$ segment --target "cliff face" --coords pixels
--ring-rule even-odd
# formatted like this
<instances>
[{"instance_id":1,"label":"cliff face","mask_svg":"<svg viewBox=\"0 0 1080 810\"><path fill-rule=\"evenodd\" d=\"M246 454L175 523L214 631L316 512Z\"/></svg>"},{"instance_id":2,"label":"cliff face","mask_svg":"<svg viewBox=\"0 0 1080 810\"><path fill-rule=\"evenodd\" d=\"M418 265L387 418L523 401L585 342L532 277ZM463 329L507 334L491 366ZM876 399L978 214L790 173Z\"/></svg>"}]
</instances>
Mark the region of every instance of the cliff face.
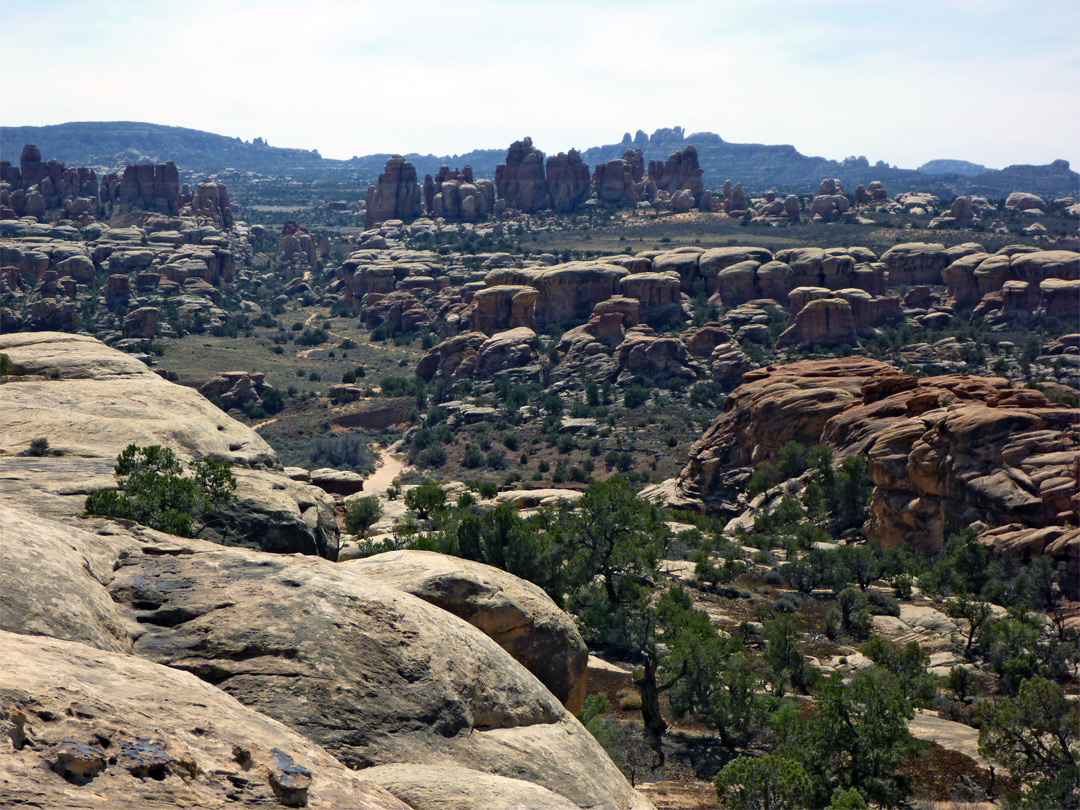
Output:
<instances>
[{"instance_id":1,"label":"cliff face","mask_svg":"<svg viewBox=\"0 0 1080 810\"><path fill-rule=\"evenodd\" d=\"M651 805L632 790L598 744L530 670L539 672L570 706L580 704L584 648L571 623L540 591L504 573L424 555L354 565L333 563L338 537L328 494L284 477L274 453L255 433L226 416L193 390L169 384L131 357L89 338L50 332L0 336L0 348L15 364L0 386L0 652L0 716L13 730L14 751L0 758L0 775L10 796L44 805L185 807L229 800L290 806L405 809L395 796L412 796L425 767L438 772L425 788L444 803L460 802L478 782L492 799L530 801L533 808L647 810ZM86 493L113 485L113 458L129 443L166 445L185 461L214 457L233 462L239 486L227 538L246 549L166 535L132 524L81 516ZM41 436L58 455L32 457L16 455ZM460 593L487 593L473 603Z\"/></svg>"},{"instance_id":2,"label":"cliff face","mask_svg":"<svg viewBox=\"0 0 1080 810\"><path fill-rule=\"evenodd\" d=\"M1067 527L1076 523L1080 468L1080 410L1053 404L1039 391L1013 389L1004 378L951 375L915 379L877 360L854 358L806 361L749 372L725 403L724 410L693 448L677 486L681 496L712 510L734 511L739 491L754 465L775 459L786 442L797 441L808 447L820 443L832 447L839 457L867 453L874 490L867 535L887 546L909 544L930 552L936 551L947 536L978 521L1015 530L1061 528L1054 536L1032 535L1039 547L1025 549L1024 554L1048 553L1066 561L1071 571L1080 571L1080 532ZM986 542L1005 543L996 533Z\"/></svg>"}]
</instances>

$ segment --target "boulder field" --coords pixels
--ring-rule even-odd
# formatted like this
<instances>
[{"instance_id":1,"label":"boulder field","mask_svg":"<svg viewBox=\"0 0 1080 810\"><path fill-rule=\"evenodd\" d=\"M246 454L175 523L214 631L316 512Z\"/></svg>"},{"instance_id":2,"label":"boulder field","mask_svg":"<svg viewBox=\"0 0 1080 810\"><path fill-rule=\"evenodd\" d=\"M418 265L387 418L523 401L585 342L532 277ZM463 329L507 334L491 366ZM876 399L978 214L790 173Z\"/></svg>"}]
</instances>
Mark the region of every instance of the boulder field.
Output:
<instances>
[{"instance_id":1,"label":"boulder field","mask_svg":"<svg viewBox=\"0 0 1080 810\"><path fill-rule=\"evenodd\" d=\"M1075 529L1080 493L1080 409L1055 404L1039 391L1012 388L1007 379L961 375L914 378L882 362L862 357L804 361L750 371L726 401L722 412L690 451L690 460L669 494L684 505L731 513L738 510L738 495L755 465L774 460L787 441L831 446L839 459L864 452L874 489L867 535L887 546L909 544L929 552L937 550L947 536L979 521L994 528L983 535L984 542L1027 556L1047 554L1066 561L1075 582L1080 574L1080 531Z\"/></svg>"},{"instance_id":2,"label":"boulder field","mask_svg":"<svg viewBox=\"0 0 1080 810\"><path fill-rule=\"evenodd\" d=\"M322 495L304 512L269 446L190 390L166 382L129 358L90 339L43 333L0 337L0 349L14 360L14 373L0 378L4 444L0 451L0 659L0 722L7 731L0 759L0 791L43 806L129 807L219 806L230 802L291 806L381 808L472 806L648 810L651 804L632 789L596 741L562 705L579 706L583 690L583 645L572 624L539 590L498 570L424 553L395 554L339 564L315 554L279 554L166 535L139 526L80 515L84 494L111 482L111 457L130 442L166 444L186 461L212 456L233 459L239 478L255 474L265 487L244 497L294 499L298 515L316 517ZM63 456L16 456L41 435Z\"/></svg>"}]
</instances>

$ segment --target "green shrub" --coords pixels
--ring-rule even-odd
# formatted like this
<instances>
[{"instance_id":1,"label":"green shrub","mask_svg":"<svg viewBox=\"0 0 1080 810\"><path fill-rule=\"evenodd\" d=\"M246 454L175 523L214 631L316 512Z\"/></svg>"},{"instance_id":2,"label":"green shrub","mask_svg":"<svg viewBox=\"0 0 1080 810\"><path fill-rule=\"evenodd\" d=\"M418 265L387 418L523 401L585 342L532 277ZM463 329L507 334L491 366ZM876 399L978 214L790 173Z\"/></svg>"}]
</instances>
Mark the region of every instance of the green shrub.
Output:
<instances>
[{"instance_id":1,"label":"green shrub","mask_svg":"<svg viewBox=\"0 0 1080 810\"><path fill-rule=\"evenodd\" d=\"M170 449L156 445L141 448L131 443L118 457L114 470L119 490L108 490L91 493L86 500L85 509L87 514L132 520L163 532L184 536L194 536L193 523L199 516L211 513L232 500L236 481L227 463L215 461L197 461L192 466L192 476L185 475L183 466Z\"/></svg>"},{"instance_id":2,"label":"green shrub","mask_svg":"<svg viewBox=\"0 0 1080 810\"><path fill-rule=\"evenodd\" d=\"M434 481L428 479L406 493L404 499L405 505L410 509L416 511L420 519L425 519L433 512L443 508L447 497L445 491Z\"/></svg>"},{"instance_id":3,"label":"green shrub","mask_svg":"<svg viewBox=\"0 0 1080 810\"><path fill-rule=\"evenodd\" d=\"M362 536L382 517L383 509L378 499L372 495L349 502L344 518L345 526L348 532L355 535Z\"/></svg>"},{"instance_id":4,"label":"green shrub","mask_svg":"<svg viewBox=\"0 0 1080 810\"><path fill-rule=\"evenodd\" d=\"M629 386L624 393L624 407L631 409L635 409L646 403L648 399L648 391L644 387L638 386Z\"/></svg>"},{"instance_id":5,"label":"green shrub","mask_svg":"<svg viewBox=\"0 0 1080 810\"><path fill-rule=\"evenodd\" d=\"M24 451L24 455L34 457L42 457L50 455L50 451L48 439L43 437L32 439L28 449Z\"/></svg>"}]
</instances>

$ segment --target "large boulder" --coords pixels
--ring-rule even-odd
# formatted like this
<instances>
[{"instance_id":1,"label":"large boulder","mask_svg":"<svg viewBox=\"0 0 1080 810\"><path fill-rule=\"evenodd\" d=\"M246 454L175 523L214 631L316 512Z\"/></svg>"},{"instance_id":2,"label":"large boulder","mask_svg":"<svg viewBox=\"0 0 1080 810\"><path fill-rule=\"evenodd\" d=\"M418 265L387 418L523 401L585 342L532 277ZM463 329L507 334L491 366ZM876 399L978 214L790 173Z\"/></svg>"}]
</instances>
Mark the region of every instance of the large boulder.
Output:
<instances>
[{"instance_id":1,"label":"large boulder","mask_svg":"<svg viewBox=\"0 0 1080 810\"><path fill-rule=\"evenodd\" d=\"M246 806L408 810L394 795L344 766L320 746L190 674L137 658L72 642L0 631L0 723L6 728L7 747L0 759L0 777L6 805L31 807L163 810L167 808Z\"/></svg>"},{"instance_id":2,"label":"large boulder","mask_svg":"<svg viewBox=\"0 0 1080 810\"><path fill-rule=\"evenodd\" d=\"M436 765L402 764L375 767L363 771L364 777L384 787L415 810L535 810L577 810L577 806L564 797L531 783L453 766Z\"/></svg>"},{"instance_id":3,"label":"large boulder","mask_svg":"<svg viewBox=\"0 0 1080 810\"><path fill-rule=\"evenodd\" d=\"M424 551L395 551L341 564L368 578L418 597L458 616L484 632L531 672L573 713L579 712L585 696L588 651L573 621L539 588L501 570L479 563Z\"/></svg>"},{"instance_id":4,"label":"large boulder","mask_svg":"<svg viewBox=\"0 0 1080 810\"><path fill-rule=\"evenodd\" d=\"M446 611L404 592L384 586L349 567L309 557L270 555L188 541L176 544L186 552L166 554L158 546L125 555L108 588L114 600L131 612L145 630L133 644L133 654L190 672L329 749L344 764L355 769L401 763L454 765L535 783L586 809L623 810L632 807L636 796L600 746L541 683L484 633Z\"/></svg>"}]
</instances>

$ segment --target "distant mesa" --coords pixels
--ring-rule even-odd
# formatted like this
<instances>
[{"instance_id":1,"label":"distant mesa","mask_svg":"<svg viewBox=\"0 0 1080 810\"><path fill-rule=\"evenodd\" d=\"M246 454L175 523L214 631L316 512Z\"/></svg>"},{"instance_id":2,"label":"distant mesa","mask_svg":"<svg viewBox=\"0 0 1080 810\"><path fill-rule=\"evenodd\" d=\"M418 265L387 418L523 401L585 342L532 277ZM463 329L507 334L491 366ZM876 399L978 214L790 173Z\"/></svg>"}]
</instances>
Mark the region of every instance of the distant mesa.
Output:
<instances>
[{"instance_id":1,"label":"distant mesa","mask_svg":"<svg viewBox=\"0 0 1080 810\"><path fill-rule=\"evenodd\" d=\"M934 159L920 166L917 171L926 174L954 174L971 177L991 171L985 166L967 161L951 159Z\"/></svg>"}]
</instances>

